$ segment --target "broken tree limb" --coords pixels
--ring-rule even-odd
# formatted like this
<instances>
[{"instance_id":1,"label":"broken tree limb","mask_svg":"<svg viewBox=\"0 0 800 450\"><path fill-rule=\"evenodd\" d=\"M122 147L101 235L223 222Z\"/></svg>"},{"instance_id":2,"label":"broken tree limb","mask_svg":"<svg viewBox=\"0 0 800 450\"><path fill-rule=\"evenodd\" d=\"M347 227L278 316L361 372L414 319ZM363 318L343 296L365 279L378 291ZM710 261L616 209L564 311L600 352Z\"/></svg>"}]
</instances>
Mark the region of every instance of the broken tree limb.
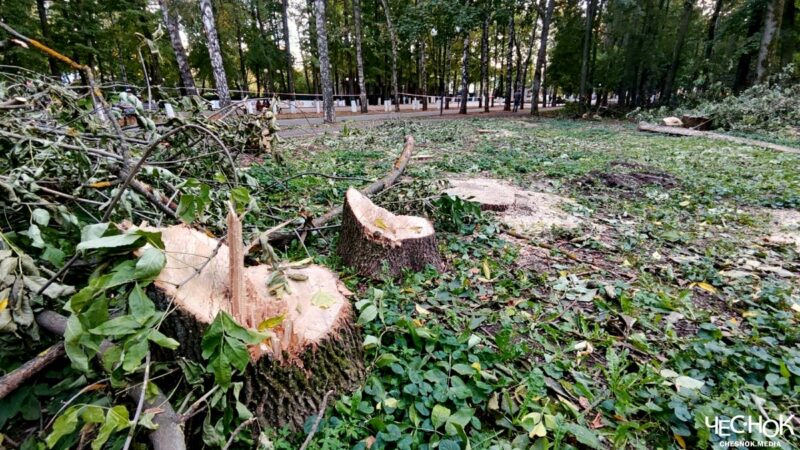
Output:
<instances>
[{"instance_id":1,"label":"broken tree limb","mask_svg":"<svg viewBox=\"0 0 800 450\"><path fill-rule=\"evenodd\" d=\"M415 141L412 135L408 135L405 139L404 148L394 163L390 172L382 178L372 183L359 191L368 197L384 190L393 185L404 172L411 158L415 145ZM337 206L324 214L308 222L302 227L270 235L269 240L272 243L285 243L295 238L308 229L320 228L328 222L342 214L343 206ZM260 243L256 240L248 246L248 250L254 250L260 248Z\"/></svg>"},{"instance_id":2,"label":"broken tree limb","mask_svg":"<svg viewBox=\"0 0 800 450\"><path fill-rule=\"evenodd\" d=\"M439 270L444 270L444 265L438 250L433 225L426 218L411 216L397 216L373 203L363 194L355 189L349 188L345 198L338 252L344 264L354 268L360 275L377 277L385 273L394 277L401 275L404 268L419 271L430 265Z\"/></svg>"},{"instance_id":3,"label":"broken tree limb","mask_svg":"<svg viewBox=\"0 0 800 450\"><path fill-rule=\"evenodd\" d=\"M638 125L638 131L657 133L678 136L703 137L710 139L727 141L739 144L764 148L782 152L800 154L800 149L796 148L764 141L757 140L728 135L720 133L675 127L671 127L655 125L644 122L640 122Z\"/></svg>"},{"instance_id":4,"label":"broken tree limb","mask_svg":"<svg viewBox=\"0 0 800 450\"><path fill-rule=\"evenodd\" d=\"M249 314L249 321L269 333L269 338L250 348L250 363L243 374L245 403L255 412L262 426L301 428L307 417L316 413L327 391L332 389L338 393L347 392L361 384L365 376L362 342L356 326L348 291L336 274L322 266L310 264L273 263L244 267L241 279L241 310L234 313L231 301L231 247L201 232L184 225L145 229L161 232L167 260L165 266L154 282L149 294L160 309L173 311L163 321L160 331L180 342L181 346L167 357L179 356L205 364L202 354L202 335L221 311L231 314L234 320L245 325Z\"/></svg>"},{"instance_id":5,"label":"broken tree limb","mask_svg":"<svg viewBox=\"0 0 800 450\"><path fill-rule=\"evenodd\" d=\"M155 389L155 394L144 400L143 406L144 410L151 409L160 411L154 417L152 422L157 425L157 429L151 432L149 436L154 450L186 450L185 438L180 418L172 407L167 397L151 381L150 386L150 393ZM52 311L44 310L36 316L36 320L40 327L56 335L63 336L66 330L67 318ZM128 395L134 402L138 402L142 397L143 385L139 384L128 390ZM102 352L112 344L105 340L100 346Z\"/></svg>"},{"instance_id":6,"label":"broken tree limb","mask_svg":"<svg viewBox=\"0 0 800 450\"><path fill-rule=\"evenodd\" d=\"M58 342L18 368L12 371L0 378L0 399L4 398L53 362L65 355L64 342Z\"/></svg>"}]
</instances>

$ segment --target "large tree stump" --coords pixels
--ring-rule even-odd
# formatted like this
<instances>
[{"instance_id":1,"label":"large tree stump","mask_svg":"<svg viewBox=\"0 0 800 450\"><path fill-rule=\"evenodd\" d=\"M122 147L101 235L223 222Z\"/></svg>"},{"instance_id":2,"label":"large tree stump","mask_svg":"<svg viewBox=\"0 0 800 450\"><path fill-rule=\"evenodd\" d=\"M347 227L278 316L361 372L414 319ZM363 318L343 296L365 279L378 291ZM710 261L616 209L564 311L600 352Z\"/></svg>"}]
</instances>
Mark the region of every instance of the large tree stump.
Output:
<instances>
[{"instance_id":1,"label":"large tree stump","mask_svg":"<svg viewBox=\"0 0 800 450\"><path fill-rule=\"evenodd\" d=\"M340 393L348 392L361 384L365 375L361 339L354 323L351 305L347 297L350 293L334 273L319 265L295 266L288 264L279 269L285 282L276 292L276 284L267 285L277 272L272 266L262 265L243 268L241 292L243 310L234 319L253 329L266 319L284 317L278 326L270 330L278 337L250 347L251 361L244 375L245 386L244 395L248 405L264 425L300 429L307 418L317 413L326 393L330 390ZM166 266L154 282L152 296L158 305L169 313L161 327L161 331L181 342L176 354L206 365L201 356L201 342L204 331L220 311L232 312L231 297L230 250L228 245L184 225L148 229L161 232L167 258Z\"/></svg>"},{"instance_id":2,"label":"large tree stump","mask_svg":"<svg viewBox=\"0 0 800 450\"><path fill-rule=\"evenodd\" d=\"M345 264L353 268L361 275L373 277L386 273L391 276L399 276L405 268L417 271L424 269L429 264L440 270L445 267L438 250L433 225L426 218L411 216L398 216L376 205L371 200L356 189L349 188L346 194L342 218L342 225L338 247L338 252Z\"/></svg>"}]
</instances>

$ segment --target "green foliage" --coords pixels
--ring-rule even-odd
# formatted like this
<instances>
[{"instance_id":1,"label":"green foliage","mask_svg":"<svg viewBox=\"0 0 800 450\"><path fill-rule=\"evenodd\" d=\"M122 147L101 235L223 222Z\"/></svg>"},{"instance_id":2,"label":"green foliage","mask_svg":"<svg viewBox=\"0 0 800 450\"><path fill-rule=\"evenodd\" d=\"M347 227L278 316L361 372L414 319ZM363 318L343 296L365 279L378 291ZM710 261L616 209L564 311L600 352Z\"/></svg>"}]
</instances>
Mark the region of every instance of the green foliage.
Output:
<instances>
[{"instance_id":1,"label":"green foliage","mask_svg":"<svg viewBox=\"0 0 800 450\"><path fill-rule=\"evenodd\" d=\"M209 361L207 369L209 373L213 373L215 382L226 390L231 384L233 369L243 371L249 363L250 358L247 346L257 344L268 337L243 327L237 323L226 311L220 311L204 334L202 341L202 357Z\"/></svg>"},{"instance_id":2,"label":"green foliage","mask_svg":"<svg viewBox=\"0 0 800 450\"><path fill-rule=\"evenodd\" d=\"M482 216L481 210L479 204L471 201L466 201L459 197L454 197L444 194L432 204L435 209L437 221L437 228L447 231L467 234L471 234L477 223L481 222Z\"/></svg>"}]
</instances>

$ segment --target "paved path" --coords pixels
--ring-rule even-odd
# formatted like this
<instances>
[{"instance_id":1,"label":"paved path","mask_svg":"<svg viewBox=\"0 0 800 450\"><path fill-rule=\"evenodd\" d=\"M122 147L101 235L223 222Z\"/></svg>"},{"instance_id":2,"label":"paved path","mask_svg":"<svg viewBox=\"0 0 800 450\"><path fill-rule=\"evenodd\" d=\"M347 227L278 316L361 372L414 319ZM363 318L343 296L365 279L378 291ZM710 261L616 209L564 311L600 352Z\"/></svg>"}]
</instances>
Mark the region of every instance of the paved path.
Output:
<instances>
[{"instance_id":1,"label":"paved path","mask_svg":"<svg viewBox=\"0 0 800 450\"><path fill-rule=\"evenodd\" d=\"M387 121L400 120L426 119L430 120L453 119L470 119L478 117L484 118L491 117L518 117L522 118L530 116L530 109L526 109L515 113L503 111L503 105L492 107L489 113L485 113L482 108L470 108L467 115L458 115L458 108L445 109L440 116L439 110L417 111L411 111L396 113L374 112L366 114L358 114L338 115L336 124L324 124L322 118L315 114L302 118L279 118L278 125L283 129L278 133L282 137L293 137L320 134L330 131L336 133L345 123L350 127L367 128L378 125ZM560 107L540 108L540 111L550 111L562 108Z\"/></svg>"}]
</instances>

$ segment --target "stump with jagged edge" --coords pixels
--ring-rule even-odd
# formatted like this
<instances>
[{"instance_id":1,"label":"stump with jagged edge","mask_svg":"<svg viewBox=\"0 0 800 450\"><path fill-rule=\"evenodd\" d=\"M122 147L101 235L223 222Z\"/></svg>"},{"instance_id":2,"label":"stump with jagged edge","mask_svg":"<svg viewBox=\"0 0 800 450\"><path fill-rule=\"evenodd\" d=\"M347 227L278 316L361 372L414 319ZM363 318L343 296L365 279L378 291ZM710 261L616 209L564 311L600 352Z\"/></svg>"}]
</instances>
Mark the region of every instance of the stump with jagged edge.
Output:
<instances>
[{"instance_id":1,"label":"stump with jagged edge","mask_svg":"<svg viewBox=\"0 0 800 450\"><path fill-rule=\"evenodd\" d=\"M351 294L334 273L319 265L297 266L288 265L282 268L286 287L282 294L271 293L267 284L273 273L273 266L259 265L244 268L242 296L246 311L241 312L245 319L234 317L239 323L254 328L267 319L283 316L281 323L271 330L277 337L250 348L251 361L244 375L243 397L246 404L264 426L300 429L307 418L317 414L327 391L332 390L338 394L350 392L363 383L365 372L361 336L354 322L353 311L347 296ZM169 312L160 329L165 334L179 341L180 346L171 357L184 357L205 366L201 346L202 335L220 310L231 313L229 277L229 247L203 233L183 225L164 228L151 228L147 231L161 231L167 257L166 266L154 282L150 295L161 309Z\"/></svg>"},{"instance_id":2,"label":"stump with jagged edge","mask_svg":"<svg viewBox=\"0 0 800 450\"><path fill-rule=\"evenodd\" d=\"M394 277L400 275L404 269L419 271L430 265L440 270L445 268L438 250L433 226L427 219L413 216L398 216L376 205L356 189L350 188L346 194L342 218L342 224L338 247L338 253L345 264L353 268L360 274L365 276L376 277L385 273Z\"/></svg>"}]
</instances>

